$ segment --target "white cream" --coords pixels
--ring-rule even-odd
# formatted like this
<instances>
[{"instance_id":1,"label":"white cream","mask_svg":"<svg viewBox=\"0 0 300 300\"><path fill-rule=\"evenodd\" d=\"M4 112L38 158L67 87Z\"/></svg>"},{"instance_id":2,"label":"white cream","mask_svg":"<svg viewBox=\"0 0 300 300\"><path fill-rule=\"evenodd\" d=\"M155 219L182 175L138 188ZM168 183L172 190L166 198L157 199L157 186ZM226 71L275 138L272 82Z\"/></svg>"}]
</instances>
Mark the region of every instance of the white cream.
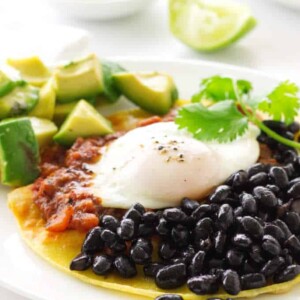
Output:
<instances>
[{"instance_id":1,"label":"white cream","mask_svg":"<svg viewBox=\"0 0 300 300\"><path fill-rule=\"evenodd\" d=\"M178 130L177 125L172 122L158 123L144 127L134 129L105 147L102 158L95 164L86 165L96 174L91 189L94 194L102 199L103 207L127 208L138 202L149 208L155 209L178 205L183 197L189 197L195 199L201 199L214 187L222 183L230 174L241 169L246 169L258 159L259 153L259 146L256 140L258 129L253 126L241 137L230 143L204 142L195 139L186 130Z\"/></svg>"}]
</instances>

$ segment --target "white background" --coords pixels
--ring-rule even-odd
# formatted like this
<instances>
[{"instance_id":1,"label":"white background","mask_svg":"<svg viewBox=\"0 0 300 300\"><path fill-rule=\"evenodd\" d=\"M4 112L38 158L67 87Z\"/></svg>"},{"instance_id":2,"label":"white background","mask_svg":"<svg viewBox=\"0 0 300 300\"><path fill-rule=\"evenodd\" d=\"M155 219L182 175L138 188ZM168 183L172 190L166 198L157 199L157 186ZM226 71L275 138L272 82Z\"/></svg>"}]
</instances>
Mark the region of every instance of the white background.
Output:
<instances>
[{"instance_id":1,"label":"white background","mask_svg":"<svg viewBox=\"0 0 300 300\"><path fill-rule=\"evenodd\" d=\"M81 32L77 36L72 32L60 30L56 25L65 25L78 27L87 30L90 34L90 49L94 50L101 56L152 56L170 58L181 58L198 59L227 63L262 70L282 79L290 79L300 82L300 11L289 9L274 3L270 0L242 0L251 6L259 22L258 27L246 38L232 47L212 54L200 54L184 46L171 36L168 29L167 10L166 0L157 0L151 9L138 15L124 19L106 22L91 22L69 19L66 12L59 15L43 0L0 0L0 58L15 54L42 53L52 59L58 54L62 46L66 47L70 40L82 51L87 43L87 36ZM26 299L0 288L0 300L24 300Z\"/></svg>"}]
</instances>

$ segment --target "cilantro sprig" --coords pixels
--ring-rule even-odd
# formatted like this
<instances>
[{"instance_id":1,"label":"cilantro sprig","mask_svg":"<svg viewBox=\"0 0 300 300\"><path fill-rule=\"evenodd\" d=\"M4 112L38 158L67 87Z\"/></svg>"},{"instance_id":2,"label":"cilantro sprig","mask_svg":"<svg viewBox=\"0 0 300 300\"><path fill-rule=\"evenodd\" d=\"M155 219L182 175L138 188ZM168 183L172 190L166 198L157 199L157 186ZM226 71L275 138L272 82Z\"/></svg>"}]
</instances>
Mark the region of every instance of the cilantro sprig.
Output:
<instances>
[{"instance_id":1,"label":"cilantro sprig","mask_svg":"<svg viewBox=\"0 0 300 300\"><path fill-rule=\"evenodd\" d=\"M252 89L252 85L249 81L243 80L236 80L229 77L214 76L209 78L203 79L200 85L200 91L192 97L192 103L181 108L178 113L175 122L180 129L186 128L197 139L207 141L215 140L221 143L231 141L244 134L251 122L257 126L264 132L271 137L281 143L296 148L300 148L300 143L286 139L269 128L256 116L258 112L266 113L275 120L284 122L288 124L292 123L297 114L300 107L299 89L296 84L288 81L282 82L271 92L267 96L260 98L253 98L251 94ZM209 100L210 106L204 106L202 102Z\"/></svg>"}]
</instances>

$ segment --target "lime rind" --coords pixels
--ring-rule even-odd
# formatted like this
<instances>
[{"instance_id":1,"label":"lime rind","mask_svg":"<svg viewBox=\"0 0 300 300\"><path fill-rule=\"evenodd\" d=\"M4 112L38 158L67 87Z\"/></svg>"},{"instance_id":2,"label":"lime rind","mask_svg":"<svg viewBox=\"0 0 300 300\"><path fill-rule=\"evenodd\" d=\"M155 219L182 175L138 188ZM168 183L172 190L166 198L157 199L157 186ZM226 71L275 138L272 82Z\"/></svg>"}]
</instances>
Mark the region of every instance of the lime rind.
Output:
<instances>
[{"instance_id":1,"label":"lime rind","mask_svg":"<svg viewBox=\"0 0 300 300\"><path fill-rule=\"evenodd\" d=\"M172 33L181 41L191 47L199 51L209 52L218 50L226 47L243 37L255 27L257 23L250 10L247 6L227 0L217 0L213 1L205 0L169 0L170 26Z\"/></svg>"}]
</instances>

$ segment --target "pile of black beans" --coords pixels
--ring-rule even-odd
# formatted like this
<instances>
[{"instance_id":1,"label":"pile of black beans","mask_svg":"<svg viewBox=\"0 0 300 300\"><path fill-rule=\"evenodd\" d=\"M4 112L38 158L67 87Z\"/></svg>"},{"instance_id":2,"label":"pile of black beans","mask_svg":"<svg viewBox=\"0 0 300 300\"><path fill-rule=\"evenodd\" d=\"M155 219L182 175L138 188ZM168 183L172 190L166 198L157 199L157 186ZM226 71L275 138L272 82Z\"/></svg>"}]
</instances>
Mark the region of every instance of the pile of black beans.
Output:
<instances>
[{"instance_id":1,"label":"pile of black beans","mask_svg":"<svg viewBox=\"0 0 300 300\"><path fill-rule=\"evenodd\" d=\"M273 149L282 164L277 166L258 163L245 170L241 170L231 175L223 185L218 186L205 202L200 203L187 198L183 199L180 206L156 211L148 211L140 204L135 204L119 219L111 215L102 215L100 225L89 232L82 246L82 252L71 263L70 270L82 271L91 268L97 275L105 275L111 272L117 272L121 277L130 278L137 275L137 265L142 265L145 276L154 278L157 287L168 290L176 288L186 284L193 293L201 295L215 294L222 287L228 294L237 295L240 291L263 287L270 284L290 281L300 274L300 158L293 149L285 148L279 149L275 144ZM181 300L179 295L163 295L159 300ZM259 138L260 142L269 143L262 135Z\"/></svg>"}]
</instances>

